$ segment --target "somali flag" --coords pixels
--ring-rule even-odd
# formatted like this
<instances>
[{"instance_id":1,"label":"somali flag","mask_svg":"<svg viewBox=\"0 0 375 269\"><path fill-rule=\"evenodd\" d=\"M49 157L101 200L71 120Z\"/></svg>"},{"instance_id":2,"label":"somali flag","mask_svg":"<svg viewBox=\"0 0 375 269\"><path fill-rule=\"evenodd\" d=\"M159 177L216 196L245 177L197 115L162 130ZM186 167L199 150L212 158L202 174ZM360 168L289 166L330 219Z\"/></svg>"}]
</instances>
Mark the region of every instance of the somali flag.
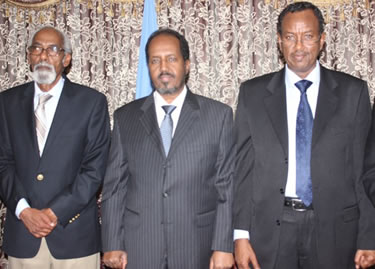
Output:
<instances>
[{"instance_id":1,"label":"somali flag","mask_svg":"<svg viewBox=\"0 0 375 269\"><path fill-rule=\"evenodd\" d=\"M154 0L144 0L144 8L142 26L141 41L140 46L138 68L137 74L136 89L136 99L141 98L147 96L152 93L152 89L148 69L146 59L145 47L148 39L151 34L158 29L157 18L155 4Z\"/></svg>"}]
</instances>

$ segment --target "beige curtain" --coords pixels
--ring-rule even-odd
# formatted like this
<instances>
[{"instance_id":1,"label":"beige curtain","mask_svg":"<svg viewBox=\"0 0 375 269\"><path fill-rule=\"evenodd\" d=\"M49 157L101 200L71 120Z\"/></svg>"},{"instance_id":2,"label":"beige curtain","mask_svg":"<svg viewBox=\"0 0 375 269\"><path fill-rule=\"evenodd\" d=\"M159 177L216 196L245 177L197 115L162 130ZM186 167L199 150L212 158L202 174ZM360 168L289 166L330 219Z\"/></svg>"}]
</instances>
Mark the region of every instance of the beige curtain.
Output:
<instances>
[{"instance_id":1,"label":"beige curtain","mask_svg":"<svg viewBox=\"0 0 375 269\"><path fill-rule=\"evenodd\" d=\"M30 80L29 67L26 61L26 50L28 41L33 32L42 25L53 25L68 33L73 45L73 62L71 71L68 76L71 80L95 88L107 96L110 112L134 99L143 8L143 0L0 0L0 91ZM170 27L183 33L189 42L191 53L191 71L188 85L193 92L227 103L235 110L239 85L243 80L278 70L283 66L278 53L276 40L276 27L277 17L282 8L294 1L220 0L155 0L158 14L158 23L160 27ZM320 62L327 67L345 72L368 81L370 93L373 99L375 88L374 66L375 56L375 4L373 0L330 0L313 1L320 6L326 20L327 43ZM1 207L0 215L4 218L5 208ZM2 259L0 263L6 269L6 260Z\"/></svg>"}]
</instances>

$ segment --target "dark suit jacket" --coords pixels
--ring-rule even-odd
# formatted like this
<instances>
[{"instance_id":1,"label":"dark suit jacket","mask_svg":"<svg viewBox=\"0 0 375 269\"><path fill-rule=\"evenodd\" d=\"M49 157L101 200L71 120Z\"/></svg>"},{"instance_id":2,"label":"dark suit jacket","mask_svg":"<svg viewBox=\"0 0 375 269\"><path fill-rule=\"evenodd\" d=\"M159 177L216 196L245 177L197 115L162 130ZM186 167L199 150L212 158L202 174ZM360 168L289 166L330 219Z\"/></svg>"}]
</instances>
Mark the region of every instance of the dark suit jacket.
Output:
<instances>
[{"instance_id":1,"label":"dark suit jacket","mask_svg":"<svg viewBox=\"0 0 375 269\"><path fill-rule=\"evenodd\" d=\"M374 209L366 197L360 176L362 171L365 143L370 121L370 106L367 86L365 82L343 73L327 70L321 66L321 79L314 123L312 141L311 172L313 191L313 205L316 218L315 227L317 234L316 238L320 268L354 268L354 256L356 249L375 249L375 218ZM238 108L236 116L236 125L239 153L238 151L235 193L235 228L250 231L250 240L259 259L260 265L263 269L274 268L279 242L281 217L284 209L283 202L288 170L288 134L286 104L286 90L283 70L247 81L241 85Z\"/></svg>"},{"instance_id":2,"label":"dark suit jacket","mask_svg":"<svg viewBox=\"0 0 375 269\"><path fill-rule=\"evenodd\" d=\"M368 137L366 146L365 159L364 171L363 180L364 186L370 200L375 207L375 109L373 106L372 115L372 122L370 131Z\"/></svg>"},{"instance_id":3,"label":"dark suit jacket","mask_svg":"<svg viewBox=\"0 0 375 269\"><path fill-rule=\"evenodd\" d=\"M232 252L233 241L232 236L232 182L235 152L233 130L233 118L231 108L221 103L193 94L188 91L175 132L168 157L165 156L157 122L153 95L133 102L116 111L114 117L114 126L109 161L103 189L102 218L103 228L103 251L124 250L128 253L128 268L159 268L167 254L169 268L208 268L210 256L213 250Z\"/></svg>"},{"instance_id":4,"label":"dark suit jacket","mask_svg":"<svg viewBox=\"0 0 375 269\"><path fill-rule=\"evenodd\" d=\"M0 177L0 194L8 209L6 217L3 249L8 255L20 258L29 258L35 256L39 248L41 241L30 234L22 222L15 215L15 209L19 199L26 198L31 207L39 209L51 208L58 218L59 222L56 228L46 238L50 251L55 258L73 258L86 256L100 251L100 234L96 196L104 175L109 147L110 131L106 97L95 90L71 82L66 78L64 85L45 146L43 155L39 157L38 147L35 128L33 100L34 96L34 83L28 83L5 91L0 94ZM44 180L36 180L39 174L44 176Z\"/></svg>"}]
</instances>

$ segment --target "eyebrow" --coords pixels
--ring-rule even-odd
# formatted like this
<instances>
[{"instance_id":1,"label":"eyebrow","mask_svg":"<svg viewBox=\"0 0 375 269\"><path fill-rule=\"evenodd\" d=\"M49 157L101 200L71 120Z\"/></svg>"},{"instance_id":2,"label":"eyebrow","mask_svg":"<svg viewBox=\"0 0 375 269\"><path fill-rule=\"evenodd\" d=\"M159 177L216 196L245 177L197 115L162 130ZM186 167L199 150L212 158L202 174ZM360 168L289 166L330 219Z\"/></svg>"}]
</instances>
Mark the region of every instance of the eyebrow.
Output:
<instances>
[{"instance_id":1,"label":"eyebrow","mask_svg":"<svg viewBox=\"0 0 375 269\"><path fill-rule=\"evenodd\" d=\"M302 32L298 32L299 33L305 34L308 33L312 33L315 31L311 30L309 30ZM282 32L285 34L296 34L297 32L286 31Z\"/></svg>"},{"instance_id":2,"label":"eyebrow","mask_svg":"<svg viewBox=\"0 0 375 269\"><path fill-rule=\"evenodd\" d=\"M32 42L31 46L36 45L40 45L41 47L42 43L38 42ZM46 45L49 47L52 46L56 46L60 47L60 45L53 43L54 44L50 44Z\"/></svg>"},{"instance_id":3,"label":"eyebrow","mask_svg":"<svg viewBox=\"0 0 375 269\"><path fill-rule=\"evenodd\" d=\"M151 58L154 57L164 57L177 56L177 54L171 53L173 54L164 55L160 55L150 56Z\"/></svg>"}]
</instances>

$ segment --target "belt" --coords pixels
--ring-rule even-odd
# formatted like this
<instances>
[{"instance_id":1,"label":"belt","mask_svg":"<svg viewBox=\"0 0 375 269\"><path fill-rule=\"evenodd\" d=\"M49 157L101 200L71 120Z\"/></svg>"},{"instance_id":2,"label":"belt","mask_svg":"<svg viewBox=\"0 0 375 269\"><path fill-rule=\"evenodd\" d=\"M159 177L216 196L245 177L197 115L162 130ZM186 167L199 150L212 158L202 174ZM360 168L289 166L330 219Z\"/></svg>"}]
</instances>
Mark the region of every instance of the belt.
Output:
<instances>
[{"instance_id":1,"label":"belt","mask_svg":"<svg viewBox=\"0 0 375 269\"><path fill-rule=\"evenodd\" d=\"M298 211L303 212L307 210L311 210L313 209L313 205L311 204L308 206L305 205L300 199L296 198L292 198L286 197L284 201L284 206L289 207L291 207L294 211Z\"/></svg>"}]
</instances>

